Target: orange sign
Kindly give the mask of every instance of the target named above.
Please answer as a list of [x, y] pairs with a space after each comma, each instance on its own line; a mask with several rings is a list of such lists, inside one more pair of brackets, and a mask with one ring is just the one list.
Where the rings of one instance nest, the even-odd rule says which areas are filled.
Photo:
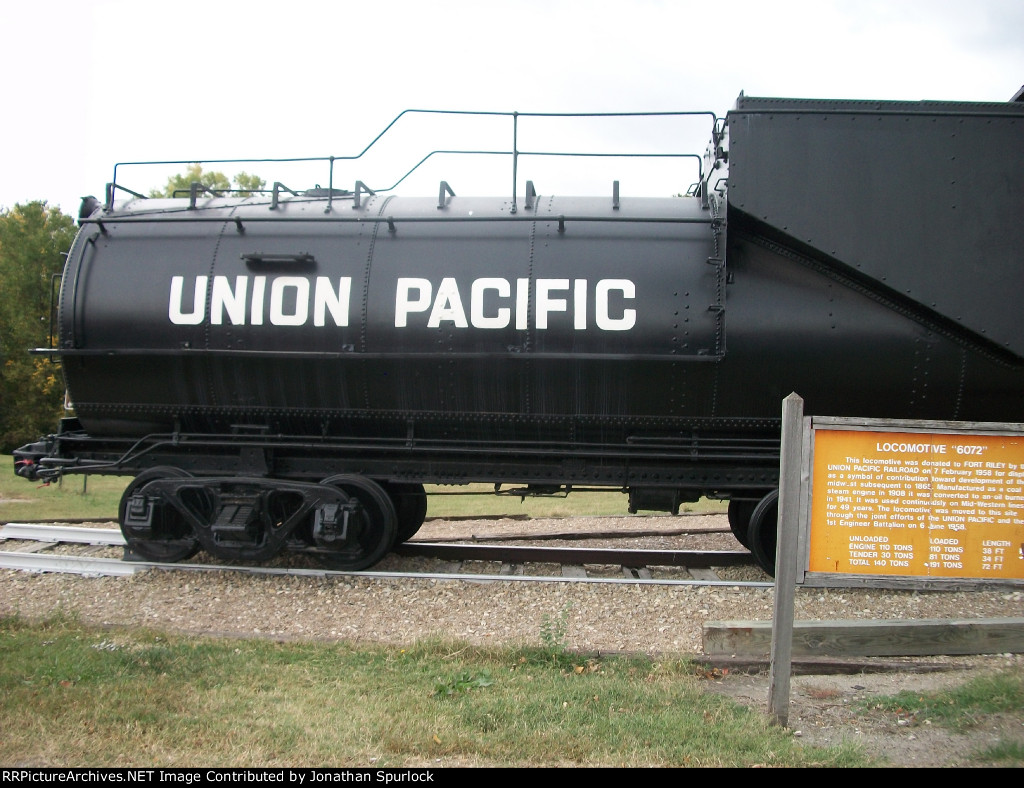
[[930, 433], [911, 433], [816, 429], [814, 435], [809, 571], [869, 575], [986, 579], [1024, 579], [1024, 436]]

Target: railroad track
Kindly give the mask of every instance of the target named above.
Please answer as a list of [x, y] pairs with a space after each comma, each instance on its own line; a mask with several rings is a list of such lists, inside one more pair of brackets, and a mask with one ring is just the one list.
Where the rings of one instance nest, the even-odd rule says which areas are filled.
[[0, 568], [34, 572], [68, 573], [97, 576], [124, 576], [155, 569], [170, 571], [205, 571], [304, 576], [410, 577], [471, 582], [510, 581], [704, 585], [771, 587], [771, 581], [742, 580], [721, 576], [731, 568], [754, 566], [750, 552], [723, 550], [660, 550], [521, 546], [456, 542], [412, 541], [400, 545], [372, 571], [344, 572], [287, 563], [253, 566], [204, 563], [200, 560], [175, 563], [159, 563], [131, 560], [119, 529], [113, 529], [27, 523], [8, 523], [0, 529]]

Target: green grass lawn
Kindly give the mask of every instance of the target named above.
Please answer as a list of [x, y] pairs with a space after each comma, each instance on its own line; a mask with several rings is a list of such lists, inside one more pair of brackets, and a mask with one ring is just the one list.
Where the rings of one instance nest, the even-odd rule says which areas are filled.
[[[12, 468], [8, 474], [0, 474], [0, 522], [27, 520], [51, 520], [116, 519], [121, 495], [130, 477], [70, 475], [57, 482], [43, 484], [16, 477]], [[591, 515], [626, 515], [628, 502], [625, 494], [618, 490], [595, 492], [573, 492], [567, 496], [529, 497], [524, 499], [514, 495], [494, 495], [492, 485], [477, 484], [464, 486], [428, 485], [428, 517], [457, 517], [510, 515], [534, 517], [561, 517]], [[680, 511], [725, 512], [725, 502], [703, 499], [695, 503], [684, 504]]]

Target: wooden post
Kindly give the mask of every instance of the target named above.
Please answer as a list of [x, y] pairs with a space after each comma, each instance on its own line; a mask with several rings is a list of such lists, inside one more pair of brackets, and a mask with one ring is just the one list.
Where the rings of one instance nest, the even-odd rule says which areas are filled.
[[795, 587], [797, 563], [799, 527], [803, 400], [793, 392], [782, 403], [782, 432], [775, 572], [775, 581], [769, 693], [769, 710], [776, 724], [787, 726], [789, 708]]

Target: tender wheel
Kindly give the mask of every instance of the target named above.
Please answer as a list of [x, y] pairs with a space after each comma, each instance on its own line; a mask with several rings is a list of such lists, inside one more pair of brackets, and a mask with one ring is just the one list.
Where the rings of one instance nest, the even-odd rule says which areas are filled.
[[749, 526], [752, 514], [757, 505], [758, 500], [742, 499], [731, 499], [728, 505], [728, 519], [730, 530], [743, 547], [750, 549], [750, 545], [748, 537]]
[[119, 521], [127, 546], [131, 552], [149, 561], [172, 563], [190, 558], [198, 552], [200, 544], [190, 523], [170, 504], [159, 501], [145, 502], [146, 528], [136, 523], [140, 513], [132, 511], [131, 523], [127, 519], [131, 498], [149, 483], [157, 479], [186, 478], [191, 475], [182, 469], [171, 467], [157, 467], [141, 472], [125, 489], [119, 505]]
[[427, 509], [427, 498], [423, 485], [416, 483], [389, 483], [382, 485], [394, 504], [397, 516], [397, 530], [396, 543], [402, 543], [411, 538], [420, 528], [425, 520]]
[[778, 490], [773, 490], [758, 503], [751, 516], [748, 532], [749, 547], [757, 562], [768, 574], [774, 577], [775, 571], [778, 518]]
[[391, 550], [396, 538], [398, 517], [392, 500], [381, 486], [369, 478], [356, 475], [337, 475], [323, 480], [321, 484], [334, 487], [342, 491], [357, 505], [355, 513], [348, 518], [346, 535], [344, 539], [327, 549], [322, 549], [315, 553], [319, 561], [328, 568], [343, 571], [360, 571], [376, 564]]

